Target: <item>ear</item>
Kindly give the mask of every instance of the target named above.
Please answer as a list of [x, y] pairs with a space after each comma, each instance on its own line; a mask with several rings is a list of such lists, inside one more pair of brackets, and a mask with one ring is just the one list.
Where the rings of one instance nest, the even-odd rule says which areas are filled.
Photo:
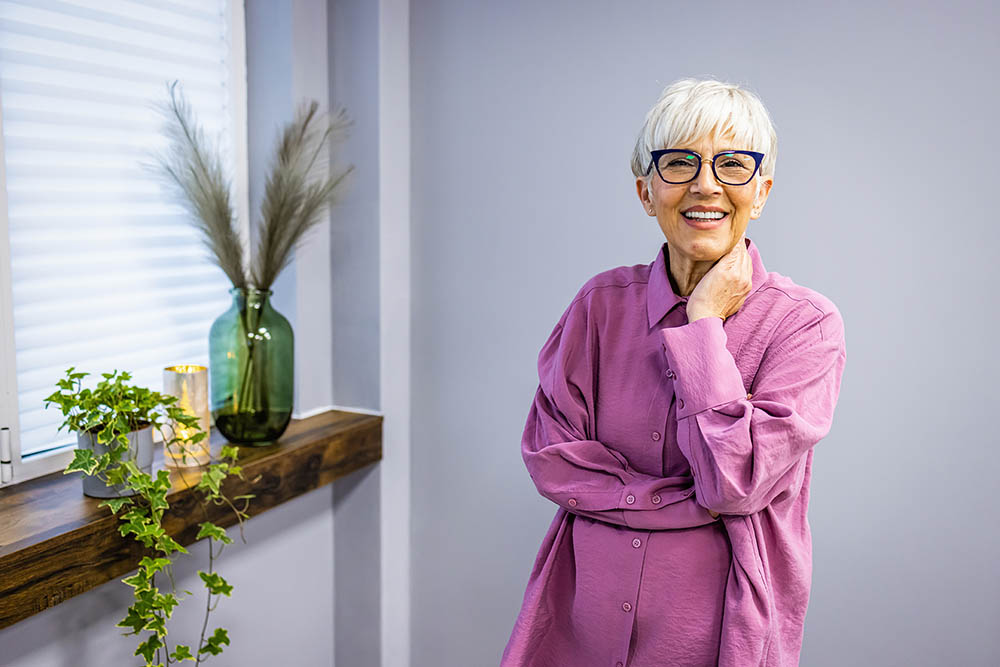
[[652, 200], [650, 191], [648, 187], [648, 182], [646, 178], [642, 177], [637, 177], [636, 180], [637, 194], [645, 212], [647, 215], [651, 216], [655, 215], [655, 206]]
[[768, 197], [771, 188], [773, 184], [773, 179], [761, 180], [754, 202], [749, 219], [755, 219], [759, 218]]

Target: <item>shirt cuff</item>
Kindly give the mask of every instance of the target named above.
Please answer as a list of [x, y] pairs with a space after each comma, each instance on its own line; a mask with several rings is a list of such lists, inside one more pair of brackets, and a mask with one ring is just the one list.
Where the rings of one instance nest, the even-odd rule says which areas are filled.
[[677, 398], [677, 418], [681, 419], [713, 407], [747, 397], [742, 377], [733, 357], [726, 346], [727, 338], [721, 317], [705, 317], [681, 326], [661, 329], [664, 350], [668, 365], [674, 376], [674, 393]]
[[[633, 482], [624, 486], [617, 508], [627, 510], [655, 510], [671, 502], [677, 502], [676, 483], [673, 478], [650, 478]], [[685, 497], [694, 494], [695, 488], [691, 486], [681, 494]]]

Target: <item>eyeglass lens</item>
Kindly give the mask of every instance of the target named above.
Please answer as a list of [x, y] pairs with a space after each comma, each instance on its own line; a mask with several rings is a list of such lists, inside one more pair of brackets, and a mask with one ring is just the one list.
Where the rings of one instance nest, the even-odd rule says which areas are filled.
[[[720, 181], [726, 184], [741, 185], [749, 181], [755, 169], [755, 160], [753, 156], [736, 152], [719, 154], [715, 162], [715, 171]], [[667, 182], [676, 183], [683, 183], [693, 179], [698, 169], [699, 160], [697, 155], [681, 151], [666, 153], [660, 156], [658, 164], [659, 173]], [[710, 164], [705, 166], [710, 169]]]

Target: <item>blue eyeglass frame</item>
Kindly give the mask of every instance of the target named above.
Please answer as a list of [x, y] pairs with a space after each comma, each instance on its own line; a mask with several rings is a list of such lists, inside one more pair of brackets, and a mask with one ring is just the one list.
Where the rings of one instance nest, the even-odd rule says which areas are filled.
[[[680, 149], [660, 149], [651, 151], [651, 159], [650, 164], [646, 171], [647, 176], [654, 165], [658, 175], [663, 182], [670, 184], [681, 184], [688, 183], [697, 179], [704, 161], [701, 155], [695, 151]], [[765, 153], [741, 150], [729, 150], [718, 153], [710, 160], [712, 167], [713, 175], [721, 184], [737, 186], [744, 185], [752, 181], [758, 171]], [[739, 184], [725, 183], [719, 177], [715, 167], [715, 160], [721, 156], [736, 153], [750, 155], [755, 159], [755, 167], [747, 181]], [[660, 172], [658, 164], [660, 156], [672, 152], [682, 153], [690, 155], [695, 155], [698, 159], [698, 165], [692, 178], [682, 182], [667, 181]]]

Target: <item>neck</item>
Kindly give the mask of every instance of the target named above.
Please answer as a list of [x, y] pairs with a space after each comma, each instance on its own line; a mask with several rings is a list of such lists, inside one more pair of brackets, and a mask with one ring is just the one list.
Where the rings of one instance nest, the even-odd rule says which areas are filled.
[[706, 273], [716, 264], [718, 260], [693, 260], [675, 251], [673, 247], [668, 244], [668, 256], [669, 260], [668, 275], [675, 293], [681, 296], [689, 296]]

